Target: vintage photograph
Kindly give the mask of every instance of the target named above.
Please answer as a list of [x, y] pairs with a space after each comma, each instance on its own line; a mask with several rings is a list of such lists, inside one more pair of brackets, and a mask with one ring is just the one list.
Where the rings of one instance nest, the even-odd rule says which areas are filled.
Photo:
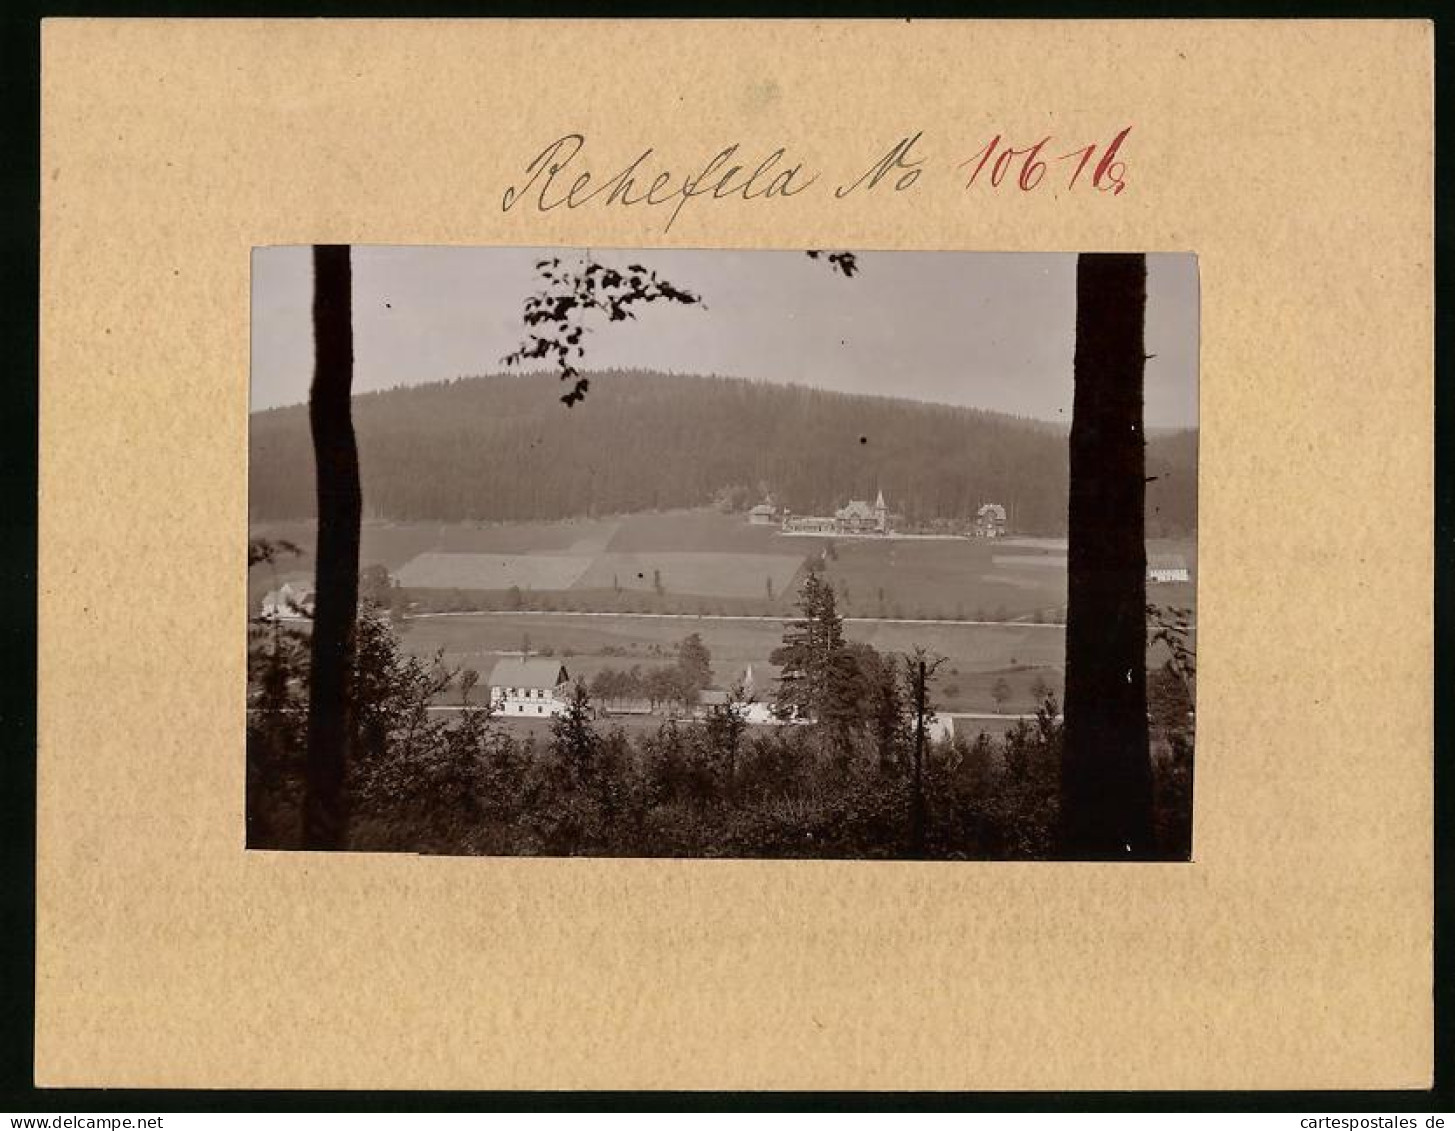
[[1197, 619], [1198, 273], [1195, 255], [329, 246], [255, 248], [252, 262], [246, 826], [248, 848], [525, 856], [807, 859], [1188, 861], [1192, 858]]

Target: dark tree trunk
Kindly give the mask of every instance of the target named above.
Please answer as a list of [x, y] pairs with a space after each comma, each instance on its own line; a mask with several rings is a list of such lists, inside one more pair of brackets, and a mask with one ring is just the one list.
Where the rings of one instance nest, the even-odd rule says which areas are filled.
[[911, 857], [917, 859], [924, 859], [926, 844], [926, 803], [923, 777], [925, 736], [927, 665], [923, 659], [917, 659], [912, 669], [912, 682], [915, 704], [916, 723], [911, 802]]
[[318, 521], [304, 812], [303, 845], [310, 850], [343, 848], [347, 826], [346, 774], [352, 725], [352, 679], [358, 595], [361, 494], [357, 452], [351, 416], [353, 357], [351, 318], [351, 267], [349, 246], [315, 246], [313, 323], [317, 364], [310, 395], [310, 423], [315, 454]]
[[1064, 755], [1062, 789], [1062, 853], [1073, 859], [1137, 859], [1151, 856], [1151, 787], [1146, 694], [1145, 468], [1143, 422], [1145, 256], [1138, 254], [1083, 254], [1078, 260], [1074, 412], [1070, 443]]

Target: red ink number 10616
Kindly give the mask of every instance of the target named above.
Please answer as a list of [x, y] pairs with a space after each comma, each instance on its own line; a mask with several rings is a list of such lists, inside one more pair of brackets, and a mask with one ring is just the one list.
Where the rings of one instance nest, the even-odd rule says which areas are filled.
[[1123, 129], [1104, 147], [1092, 144], [1058, 155], [1049, 154], [1052, 138], [1048, 136], [1027, 147], [1016, 148], [1004, 143], [999, 133], [980, 150], [957, 168], [970, 170], [964, 187], [971, 188], [979, 181], [999, 189], [1009, 175], [1021, 191], [1032, 191], [1045, 181], [1050, 168], [1052, 184], [1058, 182], [1068, 190], [1076, 188], [1079, 183], [1088, 183], [1095, 189], [1117, 195], [1125, 188], [1126, 164], [1117, 155], [1130, 130], [1130, 126]]

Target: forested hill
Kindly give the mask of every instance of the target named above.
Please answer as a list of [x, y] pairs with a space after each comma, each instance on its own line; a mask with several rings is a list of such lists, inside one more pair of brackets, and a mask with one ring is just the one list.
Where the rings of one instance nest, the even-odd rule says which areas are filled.
[[[852, 497], [872, 500], [881, 487], [891, 510], [911, 522], [966, 519], [984, 501], [1007, 505], [1015, 529], [1052, 534], [1064, 532], [1067, 493], [1067, 428], [969, 409], [724, 378], [619, 371], [595, 374], [586, 401], [567, 410], [551, 375], [498, 375], [390, 390], [354, 398], [366, 515], [389, 520], [539, 520], [705, 505], [726, 497], [751, 506], [765, 491], [798, 514], [827, 513]], [[314, 516], [313, 466], [305, 406], [256, 412], [251, 419], [250, 515], [256, 521]], [[1152, 436], [1147, 462], [1149, 534], [1190, 531], [1196, 515], [1196, 432]]]

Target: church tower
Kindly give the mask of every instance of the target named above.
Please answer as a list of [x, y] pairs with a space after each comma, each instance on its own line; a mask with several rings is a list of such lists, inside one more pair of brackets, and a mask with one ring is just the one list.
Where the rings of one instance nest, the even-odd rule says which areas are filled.
[[879, 533], [887, 533], [887, 508], [881, 487], [878, 492], [874, 508], [876, 526]]

